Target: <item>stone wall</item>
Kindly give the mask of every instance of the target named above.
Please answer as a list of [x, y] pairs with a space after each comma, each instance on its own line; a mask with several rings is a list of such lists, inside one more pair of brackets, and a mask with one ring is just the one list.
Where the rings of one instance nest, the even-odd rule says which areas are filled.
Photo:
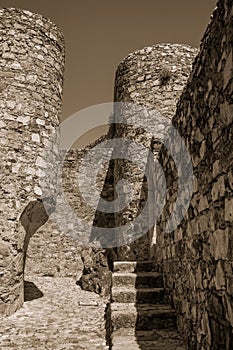
[[[132, 53], [125, 58], [120, 64], [116, 72], [115, 87], [115, 102], [121, 102], [136, 105], [136, 112], [133, 105], [130, 111], [123, 107], [116, 112], [120, 115], [115, 115], [122, 124], [117, 124], [113, 133], [115, 138], [128, 139], [152, 150], [156, 158], [161, 140], [157, 139], [156, 135], [163, 125], [163, 118], [169, 121], [175, 113], [176, 105], [190, 72], [192, 63], [197, 53], [197, 49], [187, 45], [173, 44], [158, 44]], [[123, 210], [116, 215], [115, 224], [122, 232], [126, 236], [127, 229], [125, 225], [131, 222], [131, 227], [133, 232], [146, 232], [141, 238], [135, 240], [135, 243], [130, 244], [126, 244], [118, 249], [118, 259], [122, 260], [147, 260], [150, 253], [151, 241], [153, 234], [153, 228], [148, 232], [146, 227], [150, 218], [149, 212], [139, 224], [134, 224], [135, 218], [139, 216], [147, 202], [150, 201], [149, 210], [153, 211], [153, 206], [155, 202], [154, 198], [148, 199], [148, 185], [144, 175], [144, 171], [140, 170], [138, 164], [143, 155], [136, 151], [136, 145], [134, 154], [130, 153], [128, 144], [127, 143], [121, 151], [124, 159], [120, 159], [115, 162], [114, 171], [115, 188], [119, 180], [125, 179], [132, 184], [132, 202]], [[145, 167], [149, 169], [153, 167], [153, 163], [149, 165], [149, 160], [145, 159]], [[124, 160], [128, 157], [137, 160], [134, 162]], [[140, 111], [139, 105], [143, 106]], [[162, 118], [158, 117], [160, 113]], [[127, 236], [131, 236], [130, 232]]]
[[[0, 150], [1, 154], [0, 193], [0, 225], [1, 229], [0, 248], [0, 314], [10, 314], [20, 307], [23, 302], [23, 277], [24, 261], [29, 240], [38, 228], [46, 222], [48, 215], [41, 200], [42, 196], [46, 195], [51, 212], [53, 210], [56, 192], [56, 176], [45, 195], [42, 191], [40, 180], [44, 178], [46, 183], [47, 165], [42, 156], [45, 147], [50, 147], [49, 140], [59, 124], [59, 117], [61, 109], [61, 100], [64, 64], [64, 41], [60, 30], [49, 20], [27, 11], [12, 9], [0, 9], [0, 37], [1, 41], [0, 74], [1, 78], [0, 87]], [[59, 150], [55, 142], [50, 152], [51, 162], [50, 171], [56, 172], [56, 157]]]
[[[180, 225], [172, 232], [166, 232], [167, 219], [171, 215], [177, 194], [177, 174], [169, 158], [169, 153], [164, 150], [160, 154], [160, 161], [163, 165], [167, 179], [170, 178], [167, 194], [167, 203], [160, 222], [157, 227], [157, 258], [163, 269], [165, 283], [170, 295], [178, 316], [178, 329], [189, 338], [189, 349], [201, 349], [210, 350], [225, 349], [229, 350], [233, 348], [233, 290], [232, 286], [233, 264], [232, 246], [233, 238], [233, 139], [232, 70], [232, 54], [233, 2], [228, 0], [221, 0], [218, 4], [202, 40], [200, 50], [195, 62], [191, 75], [179, 101], [176, 114], [172, 122], [183, 138], [192, 160], [194, 186], [190, 206]], [[173, 145], [179, 153], [177, 145]]]
[[[87, 174], [83, 173], [80, 168], [85, 158], [93, 148], [101, 144], [106, 139], [105, 135], [95, 142], [83, 149], [71, 149], [66, 152], [62, 150], [60, 159], [65, 155], [62, 166], [62, 193], [58, 192], [55, 210], [43, 227], [37, 231], [30, 241], [27, 254], [26, 267], [26, 276], [30, 278], [36, 276], [73, 277], [75, 282], [80, 279], [79, 283], [84, 289], [94, 291], [106, 295], [105, 290], [109, 288], [109, 269], [107, 257], [107, 251], [95, 248], [91, 248], [92, 242], [95, 245], [101, 237], [95, 237], [95, 226], [104, 227], [108, 227], [109, 222], [107, 217], [98, 212], [98, 203], [95, 204], [96, 208], [90, 206], [87, 202], [83, 195], [78, 183], [78, 174], [84, 185], [84, 194], [89, 199], [93, 197], [94, 186], [104, 198], [113, 184], [107, 184], [108, 161], [104, 161], [99, 170], [93, 186], [86, 186], [87, 180], [87, 176], [91, 177], [94, 173], [96, 166], [94, 161], [91, 172]], [[109, 158], [112, 152], [111, 148], [105, 148], [103, 143], [101, 159]], [[92, 161], [95, 155], [91, 154]]]

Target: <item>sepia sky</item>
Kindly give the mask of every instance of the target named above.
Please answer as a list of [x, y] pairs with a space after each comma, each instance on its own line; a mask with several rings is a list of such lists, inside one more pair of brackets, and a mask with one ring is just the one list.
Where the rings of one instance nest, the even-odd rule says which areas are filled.
[[[115, 70], [120, 61], [128, 54], [134, 50], [158, 43], [178, 43], [192, 45], [198, 47], [211, 15], [216, 4], [216, 0], [55, 0], [42, 0], [38, 1], [26, 0], [0, 0], [0, 7], [14, 7], [26, 9], [39, 13], [49, 18], [61, 28], [64, 34], [66, 43], [66, 60], [62, 120], [63, 119], [84, 108], [100, 103], [112, 101]], [[82, 146], [91, 139], [96, 137], [96, 130], [83, 137], [79, 144]]]

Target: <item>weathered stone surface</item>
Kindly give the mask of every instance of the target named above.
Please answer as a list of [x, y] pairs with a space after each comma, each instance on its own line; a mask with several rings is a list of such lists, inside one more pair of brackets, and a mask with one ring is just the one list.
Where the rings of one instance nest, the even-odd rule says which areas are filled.
[[[121, 123], [116, 125], [114, 133], [114, 138], [128, 139], [141, 145], [151, 150], [156, 155], [159, 149], [161, 140], [156, 142], [156, 140], [163, 137], [166, 131], [165, 130], [164, 120], [157, 115], [159, 113], [168, 120], [172, 118], [175, 112], [177, 102], [189, 75], [192, 63], [198, 50], [187, 45], [171, 44], [158, 44], [153, 46], [138, 50], [128, 55], [120, 64], [117, 69], [115, 83], [115, 92], [114, 96], [116, 102], [132, 103], [138, 106], [138, 111], [129, 113], [127, 109], [122, 108], [122, 115], [117, 116]], [[140, 238], [135, 237], [134, 242], [128, 245], [118, 248], [118, 260], [147, 260], [150, 253], [151, 243], [153, 232], [153, 227], [148, 233], [148, 221], [153, 220], [154, 203], [155, 199], [149, 197], [148, 188], [148, 184], [145, 180], [145, 174], [138, 165], [139, 161], [146, 157], [135, 150], [130, 153], [129, 147], [125, 146], [125, 148], [122, 152], [124, 159], [120, 159], [115, 162], [114, 171], [114, 177], [115, 187], [122, 178], [132, 183], [132, 199], [129, 205], [121, 211], [116, 207], [115, 225], [120, 230], [122, 236], [127, 236], [127, 231], [126, 224], [131, 223], [133, 232], [139, 232]], [[134, 226], [135, 218], [139, 216], [147, 202], [151, 203], [146, 217]], [[153, 164], [149, 164], [149, 160], [145, 159], [146, 167], [151, 170], [151, 177], [153, 177]], [[124, 160], [128, 158], [137, 160], [131, 162]], [[132, 231], [129, 229], [128, 237], [132, 237]], [[140, 105], [147, 109], [140, 111]], [[156, 113], [152, 112], [150, 116], [148, 111], [156, 111]]]
[[[78, 278], [77, 271], [83, 270], [83, 263], [81, 259], [81, 251], [87, 252], [89, 243], [94, 238], [93, 225], [105, 226], [109, 221], [103, 216], [99, 217], [95, 210], [85, 201], [77, 182], [77, 176], [79, 175], [81, 180], [85, 182], [85, 174], [79, 173], [81, 163], [84, 158], [96, 143], [94, 143], [85, 148], [80, 150], [76, 149], [64, 150], [60, 151], [60, 162], [62, 158], [62, 192], [57, 195], [55, 212], [52, 213], [45, 225], [34, 234], [30, 241], [26, 263], [26, 274], [36, 273], [40, 275], [44, 275], [70, 277], [71, 276]], [[106, 163], [99, 172], [96, 185], [101, 194], [106, 188], [105, 181], [108, 163]], [[91, 198], [94, 189], [90, 187], [85, 189], [85, 194]], [[93, 262], [92, 270], [98, 270], [95, 258]], [[103, 154], [108, 154], [112, 150], [103, 148]], [[103, 142], [106, 136], [97, 140], [97, 143]], [[90, 251], [90, 259], [93, 259], [94, 251]], [[105, 252], [103, 249], [103, 261], [105, 258]], [[100, 249], [97, 254], [99, 260]], [[29, 172], [34, 172], [32, 167]], [[42, 124], [40, 119], [37, 123]], [[64, 207], [67, 203], [69, 207]], [[95, 286], [97, 291], [99, 287]], [[88, 269], [91, 268], [89, 263]]]
[[45, 225], [40, 229], [31, 237], [27, 253], [25, 272], [26, 278], [33, 275], [40, 276], [63, 277], [72, 277], [76, 279], [80, 277], [81, 272], [83, 268], [83, 263], [81, 259], [81, 248], [80, 243], [61, 233], [50, 217]]
[[[76, 285], [76, 280], [85, 289], [101, 294], [108, 299], [110, 294], [111, 276], [109, 263], [116, 251], [88, 248], [84, 245], [90, 242], [106, 242], [107, 237], [98, 237], [94, 227], [112, 227], [133, 220], [147, 200], [147, 188], [142, 171], [129, 162], [120, 160], [108, 167], [107, 163], [101, 167], [96, 183], [100, 193], [108, 200], [114, 199], [113, 176], [116, 184], [122, 177], [132, 180], [135, 199], [121, 216], [104, 215], [86, 204], [76, 184], [76, 177], [81, 161], [94, 144], [81, 151], [70, 150], [65, 157], [63, 171], [63, 188], [67, 199], [74, 213], [87, 221], [90, 226], [78, 225], [64, 211], [56, 225], [53, 215], [49, 219], [41, 201], [43, 194], [39, 179], [46, 180], [49, 169], [56, 172], [42, 156], [43, 148], [52, 146], [50, 138], [57, 126], [60, 112], [64, 62], [63, 37], [59, 29], [48, 20], [27, 11], [11, 9], [1, 9], [0, 103], [1, 116], [0, 127], [1, 164], [0, 213], [1, 234], [0, 247], [0, 315], [11, 315], [23, 304], [24, 297], [29, 303], [14, 315], [1, 320], [1, 349], [31, 349], [33, 341], [37, 349], [88, 348], [106, 349], [104, 316], [105, 302], [101, 304], [98, 295], [87, 294]], [[156, 229], [157, 241], [154, 257], [158, 261], [153, 265], [143, 263], [152, 251], [151, 242], [155, 235], [153, 230], [130, 245], [126, 245], [117, 251], [116, 257], [131, 260], [137, 258], [148, 272], [149, 265], [155, 271], [162, 270], [166, 289], [177, 314], [178, 329], [189, 339], [189, 349], [214, 350], [224, 349], [229, 350], [233, 347], [233, 304], [232, 193], [233, 188], [232, 155], [232, 1], [220, 0], [205, 34], [190, 77], [188, 78], [192, 62], [197, 50], [188, 46], [166, 44], [148, 47], [131, 54], [119, 65], [116, 76], [115, 100], [143, 105], [149, 110], [156, 109], [170, 120], [174, 116], [172, 122], [183, 138], [190, 154], [194, 171], [194, 189], [189, 209], [180, 225], [172, 233], [166, 233], [164, 227], [173, 210], [178, 188], [176, 165], [153, 136], [154, 120], [148, 112], [141, 128], [135, 128], [137, 115], [130, 116], [132, 126], [120, 125], [111, 129], [107, 137], [130, 138], [153, 151], [154, 156], [160, 155], [159, 159], [166, 173], [167, 189], [167, 201], [159, 223]], [[134, 274], [144, 270], [137, 264], [123, 262], [114, 267], [120, 273], [130, 267], [130, 276], [114, 279], [113, 300], [136, 302], [140, 296], [143, 302], [164, 302], [164, 295], [160, 285], [146, 292], [144, 287], [153, 288], [141, 279], [139, 291], [132, 290], [133, 283], [137, 284]], [[169, 342], [168, 335], [152, 332], [158, 339], [154, 343], [148, 334], [133, 336], [123, 332], [124, 340], [118, 333], [113, 348], [184, 349], [179, 339]], [[27, 284], [23, 294], [23, 275], [26, 260], [25, 276], [35, 274], [46, 277], [35, 279], [42, 291], [33, 290], [33, 282]], [[48, 197], [50, 213], [54, 210], [54, 199], [56, 195], [56, 176]], [[165, 313], [155, 311], [156, 323], [150, 325], [147, 310], [141, 322], [154, 328]], [[155, 125], [159, 141], [166, 135], [166, 126], [161, 122]], [[151, 218], [158, 202], [156, 197], [148, 210], [147, 221]], [[61, 193], [57, 199], [57, 209], [63, 211]], [[60, 162], [56, 144], [51, 155]], [[93, 197], [92, 189], [86, 185], [85, 191], [89, 198]], [[129, 322], [136, 319], [138, 315], [133, 308]], [[156, 175], [148, 162], [149, 177]], [[130, 283], [131, 288], [119, 288], [121, 283]], [[155, 180], [160, 184], [163, 178], [155, 176]], [[179, 146], [174, 143], [174, 151], [179, 152]], [[149, 126], [148, 135], [144, 132], [144, 126]], [[103, 154], [112, 151], [103, 147]], [[154, 278], [153, 282], [161, 283], [161, 279]], [[61, 338], [57, 333], [57, 325], [61, 331]], [[126, 154], [131, 155], [130, 150], [126, 149]], [[40, 293], [46, 294], [46, 301]], [[51, 301], [58, 304], [51, 306]], [[124, 185], [125, 194], [128, 188]]]
[[100, 294], [108, 299], [110, 298], [111, 280], [111, 273], [108, 260], [107, 253], [102, 250], [91, 248], [84, 250], [82, 250], [81, 255], [83, 263], [83, 271], [81, 276], [77, 283], [79, 285], [85, 290], [94, 292]]
[[[174, 309], [163, 301], [166, 301], [166, 292], [163, 287], [162, 275], [153, 271], [153, 264], [149, 261], [137, 263], [136, 261], [122, 261], [120, 262], [114, 262], [113, 271], [112, 297], [110, 305], [111, 325], [112, 332], [111, 339], [112, 349], [119, 350], [126, 346], [130, 349], [159, 349], [163, 348], [170, 349], [186, 349], [185, 344], [180, 336], [176, 332], [176, 319]], [[153, 291], [150, 286], [154, 287]], [[139, 284], [137, 283], [138, 278]]]
[[0, 318], [0, 348], [3, 350], [29, 350], [34, 349], [38, 350], [53, 349], [60, 350], [65, 349], [69, 350], [80, 349], [92, 349], [105, 350], [109, 349], [106, 339], [106, 326], [105, 315], [106, 305], [103, 299], [94, 293], [83, 291], [76, 284], [74, 278], [60, 277], [62, 278], [28, 276], [32, 288], [28, 288], [26, 283], [26, 301], [24, 306], [13, 315], [4, 318]]
[[[28, 11], [11, 9], [0, 9], [0, 57], [1, 86], [0, 91], [0, 116], [1, 120], [0, 139], [1, 152], [0, 193], [0, 217], [1, 237], [3, 241], [7, 241], [8, 248], [2, 246], [1, 251], [4, 259], [0, 259], [0, 296], [4, 295], [0, 300], [0, 314], [10, 314], [20, 307], [23, 301], [23, 275], [25, 256], [29, 239], [38, 228], [46, 222], [48, 216], [41, 201], [42, 197], [46, 197], [55, 202], [56, 196], [56, 176], [48, 187], [46, 176], [41, 184], [41, 171], [50, 172], [56, 174], [58, 144], [54, 143], [54, 147], [50, 151], [51, 162], [42, 162], [42, 156], [46, 143], [55, 132], [58, 126], [61, 109], [61, 97], [63, 81], [64, 61], [64, 39], [59, 29], [49, 20]], [[39, 124], [35, 123], [38, 118], [44, 123]], [[49, 209], [54, 210], [54, 204]]]
[[168, 155], [161, 151], [159, 161], [164, 166], [165, 173], [174, 179], [170, 184], [168, 188], [165, 208], [157, 228], [157, 258], [163, 269], [165, 281], [165, 285], [168, 289], [178, 315], [178, 329], [189, 338], [189, 349], [224, 349], [228, 350], [232, 348], [232, 275], [233, 271], [232, 250], [232, 173], [233, 159], [232, 144], [233, 136], [232, 113], [232, 10], [232, 1], [219, 1], [202, 41], [199, 53], [194, 63], [191, 75], [178, 103], [177, 110], [172, 122], [184, 139], [192, 160], [194, 179], [194, 190], [188, 211], [179, 226], [173, 232], [165, 233], [165, 225], [172, 212], [172, 204], [177, 199], [172, 196], [176, 192], [175, 181], [177, 174], [169, 165]]
[[9, 247], [9, 243], [5, 242], [1, 240], [0, 241], [0, 255], [2, 255], [2, 257], [6, 257], [10, 255]]

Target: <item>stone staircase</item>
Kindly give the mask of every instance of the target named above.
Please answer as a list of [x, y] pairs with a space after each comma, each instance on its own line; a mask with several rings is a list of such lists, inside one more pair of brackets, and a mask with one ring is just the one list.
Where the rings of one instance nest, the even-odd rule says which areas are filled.
[[145, 350], [186, 350], [187, 348], [176, 330], [176, 318], [174, 310], [168, 305], [166, 295], [163, 286], [163, 279], [157, 268], [150, 261], [140, 262], [114, 262], [114, 269], [112, 277], [112, 301], [110, 306], [112, 335], [111, 336], [111, 350], [120, 350], [124, 349], [131, 350], [136, 350], [140, 349]]

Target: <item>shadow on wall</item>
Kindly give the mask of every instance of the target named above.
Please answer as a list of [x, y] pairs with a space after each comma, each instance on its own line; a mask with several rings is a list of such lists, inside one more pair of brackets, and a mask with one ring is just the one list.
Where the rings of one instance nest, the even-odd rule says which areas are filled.
[[51, 214], [54, 209], [55, 205], [54, 200], [48, 199], [46, 205], [47, 210], [46, 210], [42, 201], [43, 200], [38, 200], [30, 202], [26, 207], [23, 212], [21, 216], [20, 221], [25, 230], [26, 234], [23, 247], [24, 261], [24, 269], [26, 268], [25, 267], [27, 251], [30, 239], [40, 227], [46, 223], [49, 217], [50, 212], [51, 212]]
[[[100, 235], [101, 228], [111, 228], [115, 227], [115, 213], [109, 213], [103, 212], [99, 210], [99, 204], [96, 209], [95, 216], [93, 222], [92, 231], [90, 237], [90, 242], [98, 241], [100, 245], [104, 247], [114, 245], [114, 242], [112, 241], [113, 237], [108, 235], [103, 231]], [[104, 180], [103, 188], [100, 195], [105, 201], [110, 202], [115, 200], [114, 177], [113, 171], [115, 162], [114, 160], [110, 160], [106, 176]]]
[[24, 282], [24, 302], [33, 301], [31, 300], [38, 299], [44, 296], [44, 295], [33, 282], [25, 281]]
[[[24, 272], [26, 263], [27, 251], [30, 239], [40, 227], [46, 223], [49, 217], [49, 211], [54, 211], [54, 199], [47, 199], [46, 207], [47, 211], [46, 210], [42, 201], [43, 200], [36, 200], [29, 203], [24, 210], [20, 218], [20, 221], [26, 233], [23, 244], [23, 274]], [[24, 281], [24, 302], [30, 301], [35, 299], [42, 298], [43, 294], [36, 286], [33, 282]]]

